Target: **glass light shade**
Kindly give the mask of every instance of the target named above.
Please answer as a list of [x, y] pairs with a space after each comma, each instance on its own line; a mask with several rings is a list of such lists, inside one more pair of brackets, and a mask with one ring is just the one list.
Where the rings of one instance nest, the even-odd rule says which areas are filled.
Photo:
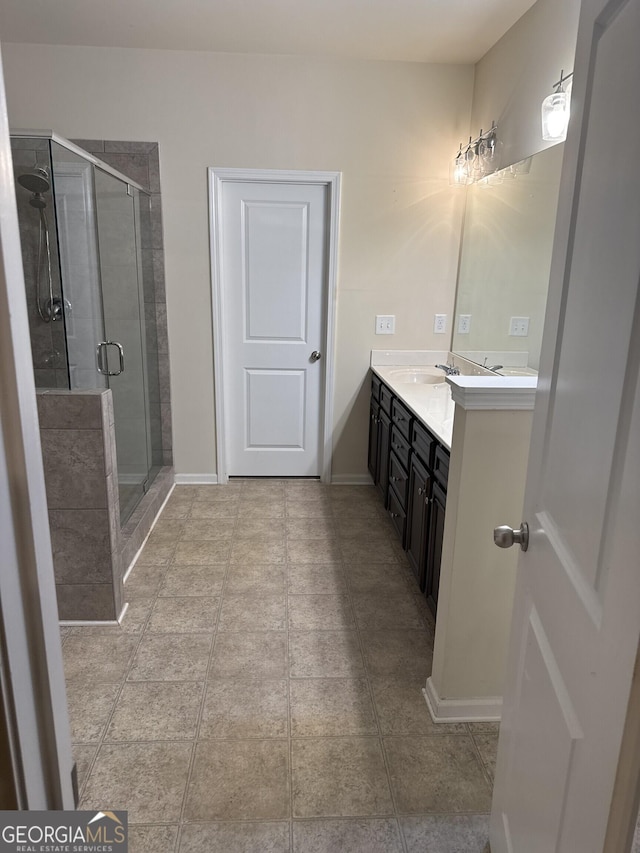
[[479, 145], [479, 157], [481, 164], [481, 171], [484, 176], [492, 174], [499, 169], [502, 152], [502, 141], [497, 137], [494, 131], [490, 135], [482, 140]]
[[466, 186], [470, 181], [469, 173], [466, 161], [463, 153], [459, 153], [451, 162], [450, 167], [450, 173], [449, 182], [451, 186]]
[[542, 103], [542, 139], [548, 141], [563, 141], [566, 137], [567, 129], [569, 118], [570, 106], [568, 93], [560, 91], [547, 96]]

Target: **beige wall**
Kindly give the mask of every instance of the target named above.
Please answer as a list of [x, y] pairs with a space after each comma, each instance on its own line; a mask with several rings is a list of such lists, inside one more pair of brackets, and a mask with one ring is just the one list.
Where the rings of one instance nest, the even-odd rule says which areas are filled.
[[[468, 131], [474, 71], [472, 67], [262, 56], [5, 44], [3, 48], [10, 121], [14, 127], [51, 127], [65, 137], [159, 141], [164, 214], [168, 314], [173, 405], [175, 466], [178, 473], [210, 474], [216, 471], [206, 166], [335, 170], [344, 172], [340, 241], [335, 413], [334, 475], [365, 475], [368, 403], [367, 370], [370, 349], [382, 344], [395, 348], [442, 348], [450, 339], [432, 335], [434, 312], [453, 312], [462, 197], [447, 186], [450, 154]], [[373, 334], [375, 313], [396, 313], [396, 335], [380, 339]]]
[[477, 133], [481, 127], [486, 129], [494, 119], [499, 124], [499, 135], [504, 144], [502, 166], [510, 165], [552, 145], [541, 140], [540, 112], [542, 100], [551, 93], [553, 84], [558, 81], [562, 68], [566, 74], [573, 70], [578, 18], [581, 0], [539, 0], [494, 46], [477, 65], [472, 112], [472, 132]]

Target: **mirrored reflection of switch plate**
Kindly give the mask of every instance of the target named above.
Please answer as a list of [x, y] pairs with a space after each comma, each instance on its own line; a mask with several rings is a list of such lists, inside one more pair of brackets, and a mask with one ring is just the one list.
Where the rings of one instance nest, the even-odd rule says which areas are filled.
[[375, 332], [377, 334], [395, 334], [395, 315], [376, 315]]
[[530, 317], [511, 317], [510, 321], [509, 332], [509, 336], [528, 336]]
[[458, 334], [468, 334], [470, 331], [471, 319], [471, 315], [464, 314], [460, 314], [458, 320], [458, 329], [457, 327]]

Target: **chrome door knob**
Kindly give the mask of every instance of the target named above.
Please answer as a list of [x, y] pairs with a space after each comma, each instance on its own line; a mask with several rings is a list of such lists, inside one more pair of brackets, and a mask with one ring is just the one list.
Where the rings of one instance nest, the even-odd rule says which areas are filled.
[[494, 529], [494, 543], [501, 548], [509, 548], [515, 544], [519, 544], [522, 551], [527, 551], [529, 540], [529, 528], [527, 522], [522, 522], [520, 528], [515, 530], [506, 525], [499, 526]]
[[320, 352], [316, 350], [312, 352], [310, 356], [310, 360], [313, 362], [320, 360], [321, 356]]

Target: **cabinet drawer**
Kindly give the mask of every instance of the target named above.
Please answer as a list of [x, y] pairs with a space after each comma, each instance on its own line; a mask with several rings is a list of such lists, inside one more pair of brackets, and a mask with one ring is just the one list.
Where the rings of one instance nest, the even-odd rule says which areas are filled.
[[393, 425], [391, 431], [391, 449], [396, 455], [401, 465], [408, 473], [410, 448], [408, 443], [395, 425]]
[[418, 421], [414, 420], [411, 433], [411, 443], [414, 450], [420, 458], [423, 464], [430, 468], [432, 467], [432, 461], [434, 449], [437, 443], [435, 439], [427, 429]]
[[386, 413], [391, 418], [391, 414], [393, 395], [389, 388], [382, 383], [380, 385], [379, 399], [381, 407]]
[[380, 396], [381, 381], [376, 375], [372, 375], [371, 388], [371, 394], [373, 399], [377, 402], [379, 402]]
[[448, 478], [450, 454], [446, 449], [439, 445], [436, 447], [433, 468], [434, 476], [445, 492], [446, 491]]
[[406, 514], [393, 488], [389, 488], [389, 499], [388, 508], [391, 520], [398, 534], [403, 548], [405, 547], [406, 524]]
[[407, 441], [410, 441], [410, 429], [412, 417], [409, 411], [395, 398], [392, 403], [392, 413], [391, 415], [392, 421]]
[[395, 490], [400, 501], [402, 508], [406, 511], [407, 501], [407, 493], [409, 476], [405, 469], [401, 464], [395, 452], [392, 452], [390, 457], [389, 478], [390, 484]]

